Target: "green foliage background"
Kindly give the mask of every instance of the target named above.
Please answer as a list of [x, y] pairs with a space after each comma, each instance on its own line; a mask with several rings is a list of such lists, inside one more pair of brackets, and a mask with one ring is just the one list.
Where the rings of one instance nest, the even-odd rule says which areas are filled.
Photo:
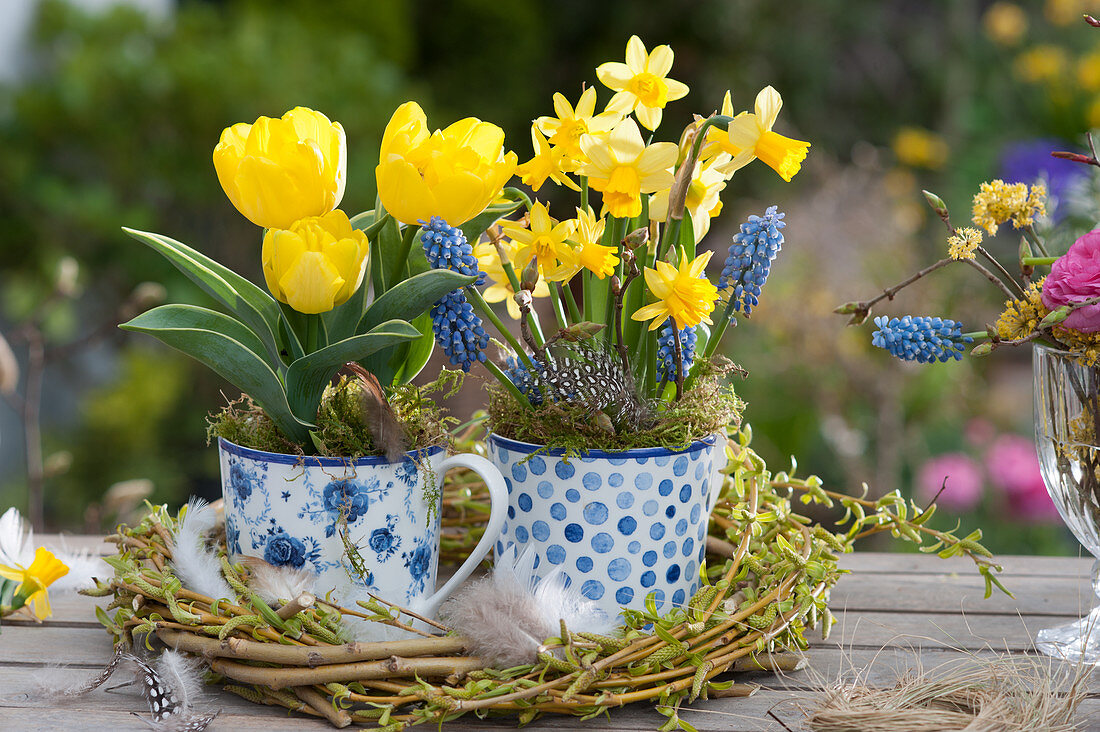
[[[621, 60], [626, 39], [635, 32], [650, 46], [669, 42], [677, 54], [673, 75], [691, 86], [690, 97], [670, 107], [658, 138], [674, 140], [693, 112], [708, 113], [731, 88], [737, 110], [750, 107], [757, 89], [772, 83], [784, 96], [781, 131], [812, 141], [811, 161], [789, 186], [759, 164], [734, 178], [724, 195], [726, 224], [713, 230], [709, 244], [721, 252], [736, 221], [773, 203], [803, 207], [802, 230], [793, 230], [757, 314], [730, 337], [730, 355], [753, 373], [740, 385], [761, 452], [776, 466], [797, 453], [803, 466], [845, 489], [853, 479], [907, 483], [913, 467], [901, 460], [894, 473], [842, 466], [823, 415], [834, 410], [875, 449], [885, 399], [898, 417], [912, 461], [958, 442], [966, 416], [988, 412], [974, 364], [963, 364], [898, 379], [899, 365], [870, 350], [868, 329], [846, 331], [831, 307], [892, 283], [909, 263], [937, 259], [943, 231], [913, 206], [919, 187], [932, 187], [964, 214], [972, 190], [995, 171], [997, 153], [1009, 139], [1056, 135], [1072, 143], [1087, 125], [1090, 96], [1075, 91], [1061, 95], [1020, 82], [1009, 70], [1015, 53], [984, 38], [979, 21], [990, 3], [972, 1], [775, 3], [771, 0], [679, 0], [664, 3], [512, 0], [332, 0], [323, 3], [183, 0], [166, 21], [152, 21], [123, 6], [93, 16], [57, 0], [43, 1], [35, 23], [27, 77], [0, 92], [0, 330], [22, 321], [51, 290], [60, 258], [71, 255], [81, 264], [82, 295], [53, 308], [46, 325], [52, 343], [64, 343], [118, 317], [118, 306], [142, 280], [163, 282], [170, 300], [203, 303], [203, 296], [158, 257], [121, 234], [120, 225], [165, 232], [259, 282], [258, 233], [234, 210], [218, 186], [209, 155], [223, 127], [302, 105], [321, 110], [345, 126], [349, 143], [348, 184], [343, 209], [372, 208], [378, 139], [394, 107], [417, 98], [437, 126], [471, 114], [500, 124], [522, 160], [530, 155], [529, 121], [550, 111], [553, 91], [574, 100], [602, 61]], [[84, 509], [115, 481], [152, 478], [158, 501], [178, 502], [190, 492], [214, 492], [216, 460], [201, 444], [204, 414], [221, 403], [223, 383], [177, 354], [114, 332], [77, 362], [58, 365], [47, 376], [47, 452], [70, 451], [72, 466], [48, 479], [48, 511], [54, 526], [80, 526]], [[813, 238], [815, 216], [850, 216], [861, 198], [826, 200], [855, 170], [870, 180], [867, 190], [898, 192], [876, 211], [917, 221], [906, 229], [884, 220], [828, 242]], [[905, 169], [894, 161], [889, 145], [902, 125], [933, 129], [951, 149], [949, 164], [938, 170]], [[1046, 40], [1080, 50], [1095, 40], [1086, 27], [1052, 27], [1038, 5], [1026, 8], [1032, 24], [1025, 44]], [[924, 290], [921, 300], [949, 313], [952, 305], [989, 319], [997, 300], [975, 298], [948, 279], [942, 290]], [[0, 504], [22, 505], [22, 465], [11, 465], [0, 479]], [[1019, 551], [1062, 548], [1056, 538], [1006, 545]], [[1028, 421], [999, 415], [999, 424], [1026, 433]]]

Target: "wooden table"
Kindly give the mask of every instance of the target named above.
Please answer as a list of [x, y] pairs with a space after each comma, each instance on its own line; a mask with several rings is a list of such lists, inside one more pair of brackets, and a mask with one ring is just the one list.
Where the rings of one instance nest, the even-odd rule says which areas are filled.
[[[1037, 630], [1072, 620], [1095, 604], [1089, 578], [1092, 560], [1079, 558], [1002, 557], [1005, 584], [1015, 593], [1015, 600], [999, 594], [983, 601], [983, 583], [968, 560], [943, 560], [927, 555], [862, 553], [843, 557], [842, 566], [853, 571], [834, 589], [831, 605], [839, 621], [827, 642], [816, 637], [807, 655], [809, 668], [782, 677], [772, 675], [740, 676], [762, 686], [752, 697], [702, 701], [681, 710], [681, 718], [703, 731], [798, 729], [806, 708], [813, 708], [817, 687], [844, 672], [871, 666], [870, 683], [891, 684], [896, 669], [921, 665], [928, 669], [970, 652], [991, 657], [995, 652], [1028, 653]], [[0, 633], [0, 730], [139, 730], [148, 728], [130, 712], [148, 717], [148, 706], [132, 686], [108, 693], [101, 688], [81, 698], [57, 702], [41, 701], [26, 695], [34, 686], [34, 675], [45, 672], [58, 681], [84, 679], [112, 656], [110, 637], [94, 619], [92, 598], [69, 596], [54, 599], [55, 615], [40, 627], [23, 621], [6, 621]], [[205, 708], [223, 710], [210, 730], [332, 730], [328, 723], [289, 714], [278, 708], [255, 705], [211, 686]], [[638, 704], [583, 723], [567, 717], [546, 716], [525, 727], [529, 730], [653, 730], [666, 720], [649, 705]], [[1089, 684], [1094, 693], [1080, 708], [1081, 729], [1100, 730], [1100, 684]], [[446, 729], [463, 730], [505, 729], [515, 727], [508, 719], [479, 720], [471, 716], [446, 725]]]

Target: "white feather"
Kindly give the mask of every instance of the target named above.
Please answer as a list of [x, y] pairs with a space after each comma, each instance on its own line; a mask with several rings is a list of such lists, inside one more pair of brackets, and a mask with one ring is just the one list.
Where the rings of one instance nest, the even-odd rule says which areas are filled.
[[[69, 568], [69, 572], [53, 583], [48, 590], [52, 593], [73, 591], [94, 586], [94, 577], [111, 575], [108, 566], [98, 557], [92, 556], [88, 550], [76, 552], [69, 550], [62, 536], [56, 544], [47, 544], [46, 547], [63, 563]], [[17, 509], [12, 506], [0, 518], [0, 565], [28, 567], [33, 562], [36, 549], [33, 539], [33, 533]]]
[[173, 692], [179, 702], [184, 713], [190, 713], [202, 695], [204, 683], [202, 679], [202, 665], [199, 660], [178, 651], [167, 649], [160, 656], [155, 663], [155, 667], [163, 680]]
[[57, 558], [69, 568], [69, 572], [50, 585], [50, 591], [70, 592], [95, 587], [95, 577], [108, 577], [112, 575], [112, 571], [101, 557], [92, 555], [89, 550], [72, 551], [67, 547], [64, 537], [59, 537], [57, 544], [46, 545]]
[[495, 666], [507, 667], [536, 662], [539, 646], [548, 638], [559, 634], [562, 619], [571, 630], [607, 634], [615, 628], [615, 622], [593, 603], [583, 598], [575, 588], [566, 586], [566, 577], [559, 569], [540, 581], [534, 573], [535, 554], [530, 546], [517, 556], [515, 546], [511, 544], [499, 558], [492, 574], [469, 583], [440, 609], [440, 616], [470, 642], [468, 650]]
[[184, 510], [184, 516], [178, 523], [172, 551], [172, 563], [176, 574], [186, 588], [212, 598], [234, 598], [233, 593], [221, 573], [220, 563], [215, 553], [207, 549], [204, 534], [213, 528], [217, 515], [210, 505], [200, 498], [192, 497]]
[[11, 507], [0, 518], [0, 563], [9, 566], [19, 565], [25, 567], [30, 565], [34, 558], [33, 533], [25, 523], [17, 508]]
[[248, 567], [250, 574], [248, 581], [249, 587], [266, 602], [273, 607], [278, 607], [280, 602], [294, 599], [306, 592], [313, 592], [317, 576], [310, 571], [286, 566], [277, 567], [255, 557], [242, 557], [243, 563]]

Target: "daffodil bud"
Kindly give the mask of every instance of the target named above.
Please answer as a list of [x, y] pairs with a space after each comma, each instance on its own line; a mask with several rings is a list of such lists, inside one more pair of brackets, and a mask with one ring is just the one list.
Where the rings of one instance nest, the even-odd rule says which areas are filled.
[[533, 291], [538, 283], [539, 277], [539, 268], [537, 259], [533, 258], [524, 269], [522, 273], [521, 284], [522, 289], [528, 291]]
[[231, 202], [250, 221], [263, 228], [288, 229], [296, 220], [327, 214], [338, 206], [344, 193], [346, 170], [346, 149], [345, 134], [341, 125], [330, 121], [323, 113], [297, 106], [279, 119], [260, 117], [254, 124], [239, 123], [225, 129], [213, 153], [213, 161], [220, 182]]
[[470, 117], [459, 121], [442, 130], [429, 132], [425, 113], [416, 102], [406, 102], [395, 111], [384, 131], [376, 174], [378, 194], [385, 209], [400, 222], [412, 225], [438, 215], [453, 226], [459, 226], [473, 218], [488, 206], [499, 194], [518, 164], [515, 152], [503, 152], [504, 132], [499, 126]]
[[326, 312], [343, 303], [359, 288], [364, 277], [369, 247], [365, 233], [352, 227], [345, 213], [338, 209], [322, 216], [310, 217], [294, 222], [289, 229], [271, 229], [265, 234], [262, 250], [263, 272], [269, 289], [276, 298], [300, 312], [311, 314]]

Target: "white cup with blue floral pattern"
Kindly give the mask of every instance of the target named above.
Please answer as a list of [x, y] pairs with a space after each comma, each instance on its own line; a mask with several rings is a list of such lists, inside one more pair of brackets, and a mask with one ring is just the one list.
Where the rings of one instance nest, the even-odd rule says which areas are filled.
[[646, 448], [615, 452], [591, 450], [568, 459], [564, 452], [493, 435], [488, 440], [489, 457], [503, 474], [508, 493], [508, 515], [494, 549], [499, 558], [511, 543], [520, 551], [531, 545], [536, 553], [535, 575], [540, 577], [559, 567], [584, 597], [596, 603], [610, 617], [618, 616], [621, 608], [644, 609], [646, 597], [652, 594], [657, 608], [661, 613], [685, 604], [698, 589], [710, 513], [722, 485], [721, 471], [726, 465], [726, 436], [716, 433], [681, 450]]
[[[507, 497], [501, 473], [484, 458], [468, 454], [445, 455], [441, 447], [407, 453], [401, 462], [389, 462], [383, 457], [365, 457], [356, 460], [281, 454], [249, 449], [219, 438], [219, 449], [228, 547], [231, 558], [258, 556], [273, 565], [305, 569], [317, 575], [315, 590], [321, 595], [331, 592], [334, 599], [352, 606], [372, 594], [431, 618], [450, 592], [457, 588], [488, 553], [504, 521]], [[436, 590], [443, 477], [450, 468], [467, 467], [482, 476], [491, 499], [490, 517], [483, 538], [444, 586]], [[345, 538], [357, 547], [358, 560], [348, 556]]]

